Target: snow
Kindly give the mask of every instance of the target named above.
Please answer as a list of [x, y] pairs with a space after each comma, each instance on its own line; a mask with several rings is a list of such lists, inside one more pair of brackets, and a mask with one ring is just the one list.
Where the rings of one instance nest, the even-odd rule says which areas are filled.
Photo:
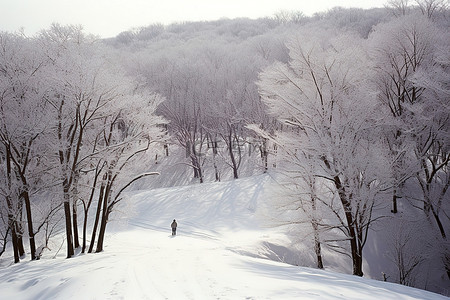
[[[287, 238], [280, 228], [266, 228], [257, 212], [264, 204], [264, 189], [269, 187], [270, 177], [264, 175], [220, 183], [209, 183], [178, 187], [138, 191], [128, 194], [127, 206], [122, 206], [114, 221], [109, 224], [105, 251], [97, 254], [80, 255], [66, 260], [63, 249], [53, 260], [55, 249], [40, 261], [26, 261], [0, 269], [0, 299], [205, 299], [449, 299], [444, 296], [395, 284], [283, 263], [283, 255], [291, 255], [284, 246]], [[174, 218], [178, 223], [177, 237], [172, 237], [170, 225]]]

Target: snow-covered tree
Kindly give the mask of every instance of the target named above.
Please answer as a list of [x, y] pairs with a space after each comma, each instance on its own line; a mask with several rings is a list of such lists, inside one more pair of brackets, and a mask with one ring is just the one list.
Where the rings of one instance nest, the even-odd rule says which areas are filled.
[[103, 125], [99, 142], [100, 146], [98, 150], [102, 155], [98, 159], [97, 167], [101, 163], [105, 166], [103, 171], [96, 169], [94, 175], [103, 174], [100, 184], [100, 191], [97, 206], [97, 213], [89, 252], [92, 252], [96, 233], [96, 227], [100, 223], [96, 252], [102, 252], [107, 223], [113, 211], [123, 198], [122, 192], [134, 182], [146, 176], [154, 175], [158, 173], [147, 171], [147, 166], [144, 162], [150, 160], [149, 152], [156, 143], [161, 142], [164, 134], [162, 125], [166, 122], [161, 118], [156, 116], [155, 112], [158, 106], [163, 100], [159, 95], [128, 90], [121, 90], [128, 93], [128, 97], [122, 98], [115, 115], [105, 116], [102, 121]]
[[[203, 73], [201, 69], [201, 64], [196, 62], [195, 51], [186, 53], [183, 53], [181, 49], [176, 49], [174, 53], [168, 52], [169, 58], [165, 55], [161, 57], [146, 71], [148, 87], [163, 95], [166, 99], [160, 110], [163, 115], [169, 120], [168, 129], [177, 144], [184, 148], [188, 165], [192, 167], [193, 173], [193, 177], [203, 183], [204, 177], [203, 171], [204, 158], [203, 153], [206, 149], [206, 140], [207, 134], [202, 125], [204, 118], [204, 110], [201, 100], [201, 90], [199, 87]], [[173, 63], [171, 55], [178, 57], [177, 63]]]
[[[287, 126], [288, 138], [284, 132], [279, 132], [272, 138], [291, 155], [303, 151], [302, 159], [311, 160], [310, 165], [317, 165], [315, 177], [326, 185], [328, 198], [318, 197], [334, 217], [336, 223], [328, 225], [340, 230], [342, 236], [334, 239], [349, 241], [353, 270], [353, 274], [362, 276], [363, 249], [367, 236], [368, 229], [375, 218], [374, 209], [378, 204], [378, 196], [387, 181], [384, 170], [385, 159], [379, 145], [374, 96], [370, 89], [367, 56], [361, 47], [362, 41], [352, 36], [340, 36], [336, 38], [321, 39], [318, 34], [316, 39], [306, 38], [293, 39], [289, 44], [291, 61], [288, 65], [278, 63], [267, 69], [261, 74], [259, 85], [262, 99], [269, 109], [269, 113]], [[348, 43], [354, 46], [348, 48]]]
[[[42, 33], [39, 39], [52, 62], [50, 71], [51, 87], [47, 99], [52, 108], [49, 112], [54, 118], [51, 125], [54, 162], [60, 167], [58, 172], [65, 215], [67, 250], [67, 257], [73, 257], [75, 248], [80, 247], [78, 232], [78, 209], [80, 198], [84, 208], [83, 243], [83, 251], [86, 247], [86, 220], [88, 211], [99, 180], [98, 175], [105, 178], [101, 183], [100, 192], [104, 186], [107, 191], [97, 205], [102, 213], [100, 232], [101, 241], [96, 248], [101, 249], [107, 221], [114, 205], [110, 203], [111, 189], [117, 185], [116, 177], [125, 175], [123, 168], [138, 159], [137, 153], [145, 153], [149, 149], [148, 140], [158, 139], [149, 132], [163, 120], [153, 115], [161, 98], [151, 94], [146, 95], [147, 99], [136, 94], [137, 84], [125, 76], [123, 70], [111, 60], [116, 56], [111, 52], [107, 59], [104, 55], [106, 50], [91, 37], [86, 35], [77, 27], [65, 27], [54, 24], [51, 29]], [[82, 183], [92, 183], [92, 188], [84, 189]], [[85, 177], [94, 174], [94, 180], [88, 181]], [[140, 175], [129, 172], [129, 176]], [[94, 228], [93, 239], [96, 233]]]
[[393, 15], [398, 17], [400, 16], [404, 16], [408, 14], [411, 8], [409, 4], [411, 2], [408, 0], [391, 0], [387, 1], [387, 6], [391, 11], [393, 14]]
[[[449, 67], [448, 47], [448, 33], [444, 32], [431, 19], [421, 15], [409, 15], [376, 27], [371, 37], [371, 44], [374, 51], [372, 55], [376, 69], [375, 81], [380, 92], [378, 99], [384, 106], [390, 109], [392, 119], [386, 129], [386, 142], [391, 154], [397, 163], [393, 165], [392, 172], [395, 180], [393, 213], [397, 211], [396, 205], [397, 191], [415, 207], [422, 210], [430, 224], [441, 238], [442, 254], [445, 267], [449, 276], [448, 245], [446, 227], [449, 206], [448, 199], [449, 174], [448, 165], [450, 158], [448, 151], [449, 129], [448, 99]], [[417, 196], [417, 186], [421, 192], [421, 196]]]
[[449, 1], [447, 0], [418, 0], [414, 1], [416, 2], [420, 9], [423, 15], [427, 16], [428, 18], [432, 19], [436, 14], [445, 12], [449, 7]]
[[[21, 238], [24, 233], [23, 225], [26, 224], [30, 245], [31, 259], [37, 259], [35, 232], [32, 209], [32, 195], [45, 186], [44, 175], [46, 171], [45, 159], [41, 156], [47, 150], [43, 142], [48, 122], [47, 110], [49, 105], [45, 100], [46, 87], [44, 73], [47, 60], [40, 51], [35, 50], [36, 44], [31, 40], [15, 34], [0, 34], [1, 49], [0, 56], [0, 108], [0, 127], [1, 161], [4, 168], [4, 180], [2, 184], [2, 193], [5, 197], [9, 208], [10, 224], [14, 249], [21, 244]], [[23, 206], [25, 210], [26, 221], [21, 220]], [[18, 261], [17, 255], [14, 260]]]

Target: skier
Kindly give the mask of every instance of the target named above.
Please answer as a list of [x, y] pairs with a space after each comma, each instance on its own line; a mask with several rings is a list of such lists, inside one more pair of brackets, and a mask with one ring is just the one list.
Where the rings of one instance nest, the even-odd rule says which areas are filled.
[[172, 236], [176, 235], [176, 233], [177, 223], [175, 219], [174, 219], [171, 225], [172, 231]]

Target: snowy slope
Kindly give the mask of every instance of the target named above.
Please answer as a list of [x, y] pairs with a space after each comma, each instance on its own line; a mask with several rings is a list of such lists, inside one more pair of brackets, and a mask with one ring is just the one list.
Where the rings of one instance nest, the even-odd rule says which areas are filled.
[[[45, 258], [39, 261], [19, 263], [0, 270], [0, 299], [449, 299], [443, 296], [425, 291], [353, 276], [294, 266], [280, 262], [284, 259], [280, 255], [293, 255], [281, 246], [286, 242], [286, 238], [279, 230], [263, 228], [256, 212], [258, 208], [264, 205], [264, 189], [270, 179], [266, 175], [222, 183], [212, 183], [135, 192], [129, 195], [128, 207], [123, 206], [121, 212], [110, 225], [104, 253], [83, 255], [67, 260], [62, 252], [54, 259]], [[178, 235], [173, 238], [170, 234], [170, 223], [175, 218], [179, 221]]]

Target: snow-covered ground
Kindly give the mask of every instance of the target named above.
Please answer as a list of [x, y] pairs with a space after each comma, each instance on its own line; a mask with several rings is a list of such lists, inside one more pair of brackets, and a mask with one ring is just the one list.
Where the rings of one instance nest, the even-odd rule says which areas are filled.
[[[264, 204], [264, 188], [269, 180], [269, 176], [257, 176], [249, 178], [220, 183], [210, 183], [179, 187], [134, 192], [129, 195], [128, 206], [122, 206], [122, 214], [116, 214], [116, 221], [109, 224], [105, 252], [97, 254], [82, 255], [65, 260], [63, 250], [53, 259], [49, 256], [37, 261], [26, 261], [0, 269], [0, 299], [230, 299], [439, 299], [449, 299], [444, 296], [404, 286], [348, 275], [285, 264], [281, 256], [291, 254], [281, 245], [286, 244], [286, 238], [280, 229], [265, 228], [257, 214], [258, 208]], [[178, 221], [178, 235], [173, 238], [170, 233], [170, 224], [174, 218]]]

